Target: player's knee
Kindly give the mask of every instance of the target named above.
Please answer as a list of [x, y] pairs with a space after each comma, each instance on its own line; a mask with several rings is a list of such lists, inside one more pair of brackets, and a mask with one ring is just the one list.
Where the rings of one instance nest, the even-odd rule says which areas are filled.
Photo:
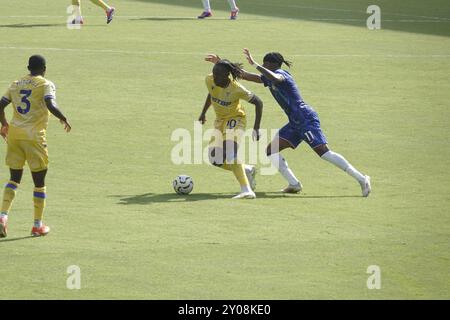
[[319, 157], [321, 157], [326, 153], [330, 151], [330, 150], [326, 144], [321, 144], [323, 145], [320, 145], [314, 148], [314, 150]]

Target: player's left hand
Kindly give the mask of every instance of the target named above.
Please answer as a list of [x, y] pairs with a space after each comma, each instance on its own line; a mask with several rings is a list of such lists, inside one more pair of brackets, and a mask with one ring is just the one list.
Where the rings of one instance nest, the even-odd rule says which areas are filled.
[[206, 121], [206, 115], [202, 113], [199, 118], [198, 121], [203, 125]]
[[259, 141], [260, 137], [260, 134], [259, 129], [255, 129], [254, 127], [252, 134], [252, 137], [253, 141]]
[[71, 126], [67, 120], [66, 121], [62, 120], [60, 120], [60, 122], [63, 126], [64, 124], [64, 129], [68, 134], [71, 130]]
[[221, 60], [219, 56], [215, 54], [208, 54], [205, 59], [205, 61], [208, 61], [214, 64], [215, 64]]
[[0, 130], [0, 134], [6, 142], [7, 140], [9, 126], [8, 125], [6, 126], [2, 126]]

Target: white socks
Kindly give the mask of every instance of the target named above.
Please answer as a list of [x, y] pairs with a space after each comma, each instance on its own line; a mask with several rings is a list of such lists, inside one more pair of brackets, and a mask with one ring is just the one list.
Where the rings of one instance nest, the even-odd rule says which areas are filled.
[[332, 151], [327, 152], [321, 156], [321, 158], [335, 165], [340, 168], [355, 179], [361, 184], [365, 182], [365, 176], [362, 174], [357, 170], [341, 155]]
[[[351, 176], [361, 184], [365, 184], [365, 176], [357, 170], [341, 155], [332, 151], [329, 151], [321, 156], [321, 158], [335, 165], [344, 171]], [[276, 153], [269, 156], [269, 160], [270, 159], [273, 166], [278, 169], [282, 176], [287, 180], [290, 185], [296, 185], [300, 182], [295, 176], [292, 171], [288, 166], [288, 164], [280, 153]]]
[[209, 12], [211, 11], [210, 2], [209, 0], [202, 0], [203, 5], [204, 9], [205, 12]]
[[236, 5], [235, 0], [228, 0], [228, 2], [232, 11], [237, 11], [238, 9]]
[[[202, 0], [203, 5], [204, 9], [204, 11], [208, 12], [211, 11], [210, 1], [208, 0]], [[234, 11], [238, 10], [237, 6], [236, 5], [235, 0], [228, 0], [228, 2], [232, 11]]]
[[295, 176], [289, 167], [286, 161], [280, 153], [270, 154], [269, 159], [270, 159], [273, 166], [278, 169], [282, 176], [287, 180], [290, 185], [298, 185], [299, 181]]

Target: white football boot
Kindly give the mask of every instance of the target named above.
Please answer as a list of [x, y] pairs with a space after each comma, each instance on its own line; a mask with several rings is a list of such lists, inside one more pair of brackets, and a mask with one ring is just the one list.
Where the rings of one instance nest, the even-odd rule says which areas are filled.
[[291, 193], [295, 194], [301, 192], [302, 190], [302, 184], [300, 182], [296, 185], [289, 185], [285, 188], [281, 190], [281, 192], [286, 193]]
[[232, 198], [233, 199], [255, 199], [256, 197], [255, 193], [253, 191], [250, 191], [246, 192], [242, 192]]

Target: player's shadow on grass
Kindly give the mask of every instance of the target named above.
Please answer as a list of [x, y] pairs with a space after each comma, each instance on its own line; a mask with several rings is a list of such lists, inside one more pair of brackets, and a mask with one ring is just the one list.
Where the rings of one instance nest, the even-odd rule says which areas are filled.
[[18, 24], [0, 25], [0, 28], [26, 28], [45, 27], [57, 27], [66, 26], [66, 24], [65, 23], [53, 24], [28, 24], [18, 23]]
[[198, 20], [197, 18], [189, 17], [142, 17], [140, 18], [131, 18], [128, 20], [135, 21], [139, 20], [148, 21], [174, 21], [193, 20]]
[[[128, 20], [133, 21], [197, 21], [202, 20], [195, 17], [162, 17], [151, 16], [147, 17], [131, 18]], [[214, 23], [214, 21], [217, 21], [230, 20], [229, 17], [217, 17], [213, 19], [209, 19], [204, 22], [207, 22]], [[246, 21], [260, 21], [264, 19], [248, 19], [247, 17]]]
[[[0, 25], [0, 29], [3, 28], [36, 28], [55, 27], [67, 27], [67, 23], [51, 24], [29, 24], [17, 23], [19, 24]], [[92, 24], [88, 24], [90, 25], [83, 25], [82, 28], [90, 27], [105, 27], [105, 25], [104, 24], [98, 25]]]
[[234, 194], [202, 193], [196, 193], [188, 195], [180, 195], [173, 193], [160, 194], [150, 193], [146, 193], [144, 194], [131, 196], [117, 195], [113, 195], [109, 197], [114, 197], [119, 198], [119, 204], [127, 205], [134, 204], [140, 204], [163, 203], [169, 203], [190, 202], [206, 200], [213, 200], [231, 198]]
[[36, 238], [36, 237], [30, 235], [28, 236], [12, 238], [0, 239], [0, 244], [4, 242], [18, 241], [21, 240]]
[[[119, 204], [127, 205], [140, 204], [142, 205], [154, 203], [170, 203], [191, 202], [209, 200], [230, 199], [236, 194], [232, 193], [195, 193], [188, 195], [180, 195], [173, 193], [158, 194], [152, 193], [146, 193], [144, 194], [131, 196], [119, 195], [112, 195], [109, 197], [119, 198]], [[290, 199], [295, 199], [299, 200], [304, 199], [337, 198], [359, 198], [362, 196], [350, 195], [303, 195], [301, 194], [297, 195], [277, 193], [256, 192], [257, 199], [275, 199], [279, 198]]]

